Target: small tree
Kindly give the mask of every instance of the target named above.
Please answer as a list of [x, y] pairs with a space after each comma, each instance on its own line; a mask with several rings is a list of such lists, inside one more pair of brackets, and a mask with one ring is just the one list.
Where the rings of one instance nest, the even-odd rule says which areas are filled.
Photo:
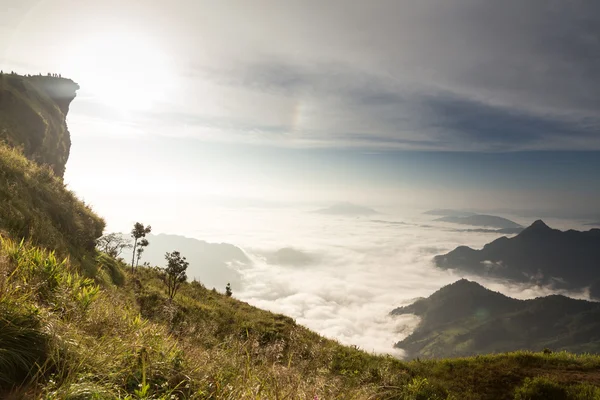
[[139, 264], [139, 261], [143, 252], [144, 252], [144, 248], [148, 246], [149, 245], [149, 241], [147, 239], [143, 238], [144, 239], [141, 239], [137, 246], [136, 255], [137, 256], [136, 259], [135, 267], [137, 268]]
[[134, 265], [138, 243], [138, 240], [144, 238], [147, 234], [151, 232], [151, 225], [145, 226], [142, 223], [136, 222], [131, 232], [131, 236], [134, 240], [132, 256], [132, 264], [131, 262], [132, 270], [132, 274], [134, 271]]
[[100, 237], [97, 241], [97, 246], [99, 250], [105, 252], [110, 256], [114, 258], [119, 257], [123, 250], [126, 249], [131, 248], [132, 246], [125, 237], [118, 233], [111, 233]]
[[229, 283], [227, 283], [225, 293], [228, 297], [231, 297], [233, 293], [231, 288], [231, 284]]
[[177, 291], [183, 282], [185, 282], [187, 278], [186, 271], [189, 265], [185, 257], [182, 257], [179, 251], [172, 251], [174, 252], [164, 254], [167, 261], [167, 266], [165, 269], [165, 282], [167, 287], [169, 299], [173, 299]]

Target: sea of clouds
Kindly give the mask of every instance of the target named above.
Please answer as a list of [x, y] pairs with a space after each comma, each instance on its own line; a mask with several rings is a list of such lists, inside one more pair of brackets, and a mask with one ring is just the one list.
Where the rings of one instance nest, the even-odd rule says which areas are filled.
[[[462, 244], [477, 248], [503, 235], [492, 233], [461, 232], [464, 227], [433, 221], [436, 217], [415, 213], [406, 215], [390, 214], [355, 217], [320, 215], [308, 210], [277, 209], [232, 209], [212, 210], [210, 214], [203, 216], [201, 230], [188, 231], [186, 235], [213, 242], [228, 242], [240, 247], [252, 259], [250, 264], [233, 266], [240, 275], [240, 287], [234, 287], [234, 296], [255, 306], [292, 317], [299, 323], [327, 337], [348, 345], [355, 345], [366, 351], [403, 356], [402, 350], [393, 348], [394, 344], [408, 335], [419, 324], [416, 316], [389, 317], [389, 312], [396, 307], [409, 304], [417, 298], [428, 296], [443, 286], [460, 279], [454, 272], [438, 270], [432, 263], [433, 256], [445, 253]], [[508, 284], [483, 278], [471, 277], [485, 286], [515, 298], [532, 298], [553, 293], [552, 289]], [[532, 221], [516, 220], [526, 225]], [[585, 297], [584, 293], [571, 296]]]

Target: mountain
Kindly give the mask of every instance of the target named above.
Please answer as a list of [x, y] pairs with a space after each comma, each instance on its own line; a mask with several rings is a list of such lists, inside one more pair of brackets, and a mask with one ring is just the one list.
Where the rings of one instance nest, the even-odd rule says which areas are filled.
[[[165, 253], [176, 250], [186, 257], [190, 264], [187, 275], [191, 278], [193, 277], [209, 288], [216, 288], [222, 292], [227, 284], [231, 283], [233, 290], [241, 290], [241, 281], [239, 273], [231, 266], [235, 264], [249, 264], [251, 261], [241, 249], [231, 244], [225, 243], [210, 243], [205, 241], [178, 235], [160, 234], [156, 235], [150, 234], [146, 236], [150, 244], [145, 248], [140, 263], [148, 262], [152, 265], [164, 267], [165, 263]], [[132, 256], [124, 256], [128, 261]]]
[[63, 177], [71, 146], [70, 134], [67, 128], [66, 119], [70, 103], [75, 97], [79, 86], [70, 79], [44, 76], [23, 76], [15, 74], [0, 74], [0, 142], [4, 142], [13, 147], [20, 148], [25, 156], [36, 163], [49, 165], [58, 177]]
[[437, 291], [426, 299], [420, 299], [411, 305], [393, 310], [390, 315], [414, 314], [422, 318], [414, 333], [395, 345], [408, 352], [411, 357], [447, 357], [466, 356], [485, 353], [495, 353], [527, 349], [537, 351], [549, 348], [554, 351], [563, 350], [579, 353], [600, 353], [600, 303], [572, 299], [567, 297], [555, 295], [528, 300], [516, 300], [485, 288], [477, 283], [462, 279]]
[[474, 214], [476, 215], [462, 216], [447, 216], [440, 218], [436, 219], [436, 221], [440, 221], [454, 223], [459, 224], [476, 226], [491, 227], [503, 229], [518, 229], [522, 226], [510, 220], [501, 217], [490, 215], [484, 215]]
[[434, 257], [434, 263], [439, 267], [445, 269], [455, 269], [467, 273], [498, 278], [509, 279], [514, 281], [550, 285], [560, 288], [571, 289], [582, 289], [600, 280], [600, 228], [582, 232], [573, 230], [565, 231], [550, 228], [542, 220], [538, 220], [513, 238], [502, 237], [487, 244], [479, 251], [462, 245], [447, 254]]
[[359, 216], [367, 215], [371, 215], [378, 214], [378, 212], [370, 208], [345, 202], [341, 203], [338, 203], [326, 208], [314, 211], [315, 213], [333, 215]]
[[434, 210], [429, 210], [423, 213], [423, 214], [430, 215], [442, 216], [465, 217], [475, 215], [477, 214], [472, 212], [462, 210], [446, 209], [432, 209]]

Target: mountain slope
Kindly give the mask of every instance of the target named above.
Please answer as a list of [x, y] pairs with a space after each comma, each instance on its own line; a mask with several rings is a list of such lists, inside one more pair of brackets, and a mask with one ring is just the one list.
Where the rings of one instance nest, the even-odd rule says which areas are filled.
[[70, 135], [66, 123], [66, 117], [70, 103], [75, 97], [79, 86], [71, 80], [61, 78], [41, 76], [33, 76], [27, 77], [14, 74], [0, 74], [0, 142], [4, 142], [10, 146], [20, 148], [26, 157], [40, 164], [50, 165], [56, 175], [60, 177], [64, 176], [65, 166], [68, 159], [71, 145]]
[[413, 357], [450, 357], [521, 350], [526, 349], [540, 351], [545, 348], [583, 353], [589, 352], [600, 353], [600, 303], [572, 299], [556, 295], [530, 300], [517, 300], [489, 290], [478, 284], [463, 279], [439, 290], [426, 299], [421, 299], [409, 306], [393, 310], [391, 315], [414, 314], [422, 318], [418, 327], [411, 335], [395, 345], [405, 350]]
[[444, 255], [435, 256], [434, 261], [437, 266], [444, 269], [455, 269], [469, 273], [486, 276], [509, 279], [520, 282], [533, 282], [571, 289], [582, 289], [600, 280], [600, 228], [582, 232], [573, 230], [563, 231], [549, 228], [543, 221], [538, 220], [513, 238], [502, 237], [486, 245], [478, 251], [463, 245]]
[[540, 375], [558, 389], [579, 400], [581, 392], [600, 396], [600, 357], [522, 352], [460, 359], [403, 361], [387, 356], [376, 356], [322, 337], [297, 324], [290, 318], [258, 309], [235, 299], [207, 289], [199, 282], [184, 283], [173, 300], [167, 298], [161, 272], [154, 268], [139, 268], [135, 275], [128, 274], [128, 265], [106, 259], [104, 263], [120, 270], [126, 279], [118, 287], [107, 281], [101, 286], [81, 277], [67, 261], [61, 261], [48, 252], [0, 238], [0, 367], [0, 398], [97, 399], [131, 398], [160, 399], [358, 399], [513, 399], [515, 392], [531, 386], [530, 378]]

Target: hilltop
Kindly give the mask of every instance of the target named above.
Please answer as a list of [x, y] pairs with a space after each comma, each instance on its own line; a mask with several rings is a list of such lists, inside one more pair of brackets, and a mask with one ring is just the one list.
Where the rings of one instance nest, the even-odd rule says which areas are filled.
[[522, 350], [541, 351], [545, 348], [560, 351], [564, 350], [579, 353], [600, 353], [600, 303], [572, 299], [567, 297], [556, 295], [528, 300], [517, 300], [489, 290], [477, 283], [463, 279], [444, 287], [425, 299], [421, 299], [410, 305], [392, 310], [391, 315], [414, 314], [422, 318], [415, 332], [395, 345], [409, 352], [411, 357], [451, 357]]

